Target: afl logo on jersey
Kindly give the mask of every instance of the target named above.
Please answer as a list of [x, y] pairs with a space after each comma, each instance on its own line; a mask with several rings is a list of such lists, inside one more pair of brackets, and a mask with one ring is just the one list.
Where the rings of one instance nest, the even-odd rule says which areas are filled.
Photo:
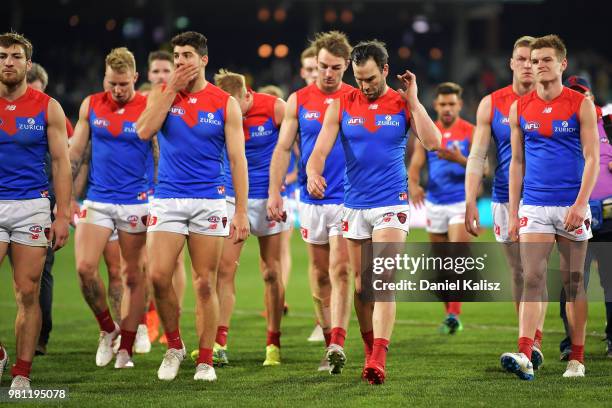
[[351, 117], [351, 118], [347, 120], [347, 125], [352, 126], [354, 126], [363, 125], [365, 122], [364, 118], [360, 117]]
[[102, 118], [96, 118], [95, 120], [94, 118], [93, 124], [94, 126], [102, 128], [105, 128], [109, 126], [109, 122], [106, 120]]
[[320, 113], [316, 111], [309, 111], [305, 113], [304, 112], [303, 118], [306, 120], [316, 120], [320, 117]]
[[178, 106], [172, 106], [169, 111], [170, 113], [171, 114], [177, 116], [181, 116], [185, 114], [185, 110], [182, 108]]
[[524, 130], [528, 131], [535, 130], [539, 129], [540, 125], [539, 122], [531, 121], [533, 122], [527, 122], [524, 126]]

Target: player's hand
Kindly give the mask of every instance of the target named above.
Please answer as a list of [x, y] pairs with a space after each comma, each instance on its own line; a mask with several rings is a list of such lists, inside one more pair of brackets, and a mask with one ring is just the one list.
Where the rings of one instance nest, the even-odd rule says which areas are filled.
[[416, 76], [407, 69], [403, 74], [397, 75], [397, 79], [401, 82], [401, 87], [398, 91], [404, 100], [411, 106], [415, 106], [419, 104], [418, 95], [418, 89], [416, 80]]
[[191, 64], [185, 64], [175, 69], [168, 82], [168, 87], [175, 92], [179, 92], [187, 87], [190, 82], [197, 78], [200, 69], [198, 66]]
[[569, 209], [565, 216], [564, 221], [564, 227], [567, 232], [572, 232], [581, 227], [584, 222], [589, 205], [583, 204], [574, 203]]
[[466, 202], [465, 225], [466, 231], [475, 237], [477, 237], [479, 233], [480, 226], [479, 215], [479, 211], [477, 207], [476, 202]]
[[80, 207], [76, 200], [73, 198], [70, 203], [70, 217], [69, 222], [72, 227], [76, 227], [76, 217], [77, 219], [80, 213]]
[[53, 243], [53, 250], [56, 251], [62, 248], [66, 243], [69, 237], [69, 220], [65, 217], [59, 217], [55, 219], [51, 226], [48, 240]]
[[325, 190], [327, 186], [326, 181], [324, 177], [320, 175], [309, 175], [307, 180], [307, 189], [310, 195], [321, 200], [324, 196]]
[[277, 193], [278, 194], [269, 195], [267, 203], [267, 216], [271, 219], [280, 222], [286, 220], [286, 212], [284, 209], [284, 203], [281, 194]]
[[438, 158], [457, 163], [461, 163], [465, 161], [465, 157], [462, 153], [460, 149], [453, 145], [449, 148], [441, 148], [437, 150], [437, 154]]
[[509, 218], [508, 234], [508, 238], [513, 242], [518, 242], [519, 240], [519, 236], [518, 232], [519, 228], [519, 220], [518, 215], [514, 216], [510, 215]]
[[235, 244], [245, 241], [248, 237], [250, 233], [250, 228], [248, 218], [246, 212], [236, 212], [234, 215], [230, 224], [230, 229], [229, 238], [233, 240]]
[[417, 209], [424, 205], [425, 199], [425, 190], [421, 186], [417, 184], [412, 184], [414, 185], [409, 186], [410, 201], [412, 201], [412, 202]]

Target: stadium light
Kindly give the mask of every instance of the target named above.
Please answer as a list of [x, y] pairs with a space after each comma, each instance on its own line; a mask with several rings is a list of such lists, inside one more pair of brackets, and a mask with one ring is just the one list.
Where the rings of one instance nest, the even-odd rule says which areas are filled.
[[258, 56], [261, 58], [268, 58], [272, 55], [273, 49], [271, 45], [264, 43], [259, 46], [258, 51]]
[[274, 49], [274, 53], [275, 57], [280, 58], [284, 58], [288, 55], [289, 49], [287, 45], [285, 44], [278, 44]]
[[258, 12], [257, 17], [259, 21], [264, 22], [268, 21], [270, 18], [271, 14], [269, 9], [265, 7], [263, 7], [258, 10]]
[[77, 15], [72, 15], [69, 19], [69, 25], [73, 27], [74, 27], [79, 24], [79, 16]]
[[412, 26], [413, 29], [416, 33], [423, 34], [428, 32], [430, 27], [426, 17], [424, 16], [416, 16]]

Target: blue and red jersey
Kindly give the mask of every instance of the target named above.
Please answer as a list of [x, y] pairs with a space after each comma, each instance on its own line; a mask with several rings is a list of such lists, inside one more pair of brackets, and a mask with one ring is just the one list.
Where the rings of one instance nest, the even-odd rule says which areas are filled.
[[225, 144], [225, 133], [226, 111], [229, 95], [211, 83], [207, 83], [204, 89], [194, 93], [180, 92], [172, 103], [166, 119], [158, 135], [160, 154], [158, 173], [158, 182], [155, 192], [156, 198], [189, 198], [220, 199], [225, 198], [225, 179], [223, 167], [223, 159]]
[[525, 169], [523, 203], [527, 205], [546, 206], [569, 206], [574, 204], [581, 185], [584, 161], [580, 136], [580, 125], [579, 114], [584, 95], [563, 86], [562, 93], [551, 101], [543, 101], [534, 90], [517, 101], [517, 114], [519, 123], [524, 135]]
[[[438, 157], [436, 152], [427, 151], [427, 161], [429, 178], [427, 188], [427, 200], [435, 204], [451, 204], [465, 201], [465, 178], [466, 170], [464, 166]], [[474, 128], [472, 124], [458, 117], [450, 128], [444, 128], [440, 121], [435, 122], [442, 135], [441, 146], [447, 149], [459, 149], [464, 156], [468, 156]]]
[[[248, 168], [249, 191], [248, 198], [259, 199], [268, 199], [269, 174], [270, 164], [273, 152], [278, 140], [280, 124], [275, 122], [274, 109], [277, 97], [266, 94], [252, 92], [253, 102], [251, 107], [243, 118], [243, 129], [245, 140], [245, 151]], [[225, 155], [225, 189], [228, 196], [235, 196], [232, 180], [229, 159]]]
[[410, 125], [410, 115], [406, 104], [398, 92], [389, 88], [386, 93], [374, 101], [369, 101], [360, 90], [354, 89], [341, 97], [340, 104], [341, 141], [346, 159], [346, 175], [344, 185], [344, 205], [349, 208], [362, 209], [408, 204], [408, 194], [406, 170], [404, 159], [406, 149], [407, 135]]
[[513, 91], [512, 84], [496, 91], [491, 94], [491, 113], [490, 117], [491, 129], [491, 134], [496, 145], [496, 152], [497, 164], [493, 181], [492, 202], [505, 203], [509, 202], [509, 168], [512, 154], [511, 147], [511, 130], [509, 122], [509, 111], [513, 102], [521, 97]]
[[136, 122], [146, 106], [146, 97], [137, 93], [127, 104], [119, 104], [113, 100], [110, 92], [101, 92], [90, 96], [88, 118], [90, 128], [92, 148], [91, 166], [87, 199], [98, 202], [118, 204], [134, 204], [147, 203], [148, 182], [145, 175], [147, 157], [151, 150], [151, 142], [139, 139], [135, 126]]
[[47, 131], [48, 121], [47, 112], [50, 96], [28, 87], [23, 95], [12, 102], [0, 97], [0, 200], [21, 200], [48, 197], [48, 176], [45, 170], [45, 165], [48, 149]]
[[334, 145], [327, 158], [322, 176], [326, 179], [327, 186], [324, 198], [318, 199], [309, 195], [307, 187], [306, 165], [315, 145], [319, 133], [321, 129], [325, 113], [332, 101], [352, 91], [353, 87], [343, 83], [338, 91], [331, 94], [324, 94], [314, 83], [301, 89], [296, 92], [297, 102], [297, 114], [299, 130], [300, 150], [298, 181], [301, 187], [300, 198], [301, 202], [312, 204], [342, 204], [344, 200], [344, 191], [343, 184], [345, 168], [345, 158], [339, 139]]

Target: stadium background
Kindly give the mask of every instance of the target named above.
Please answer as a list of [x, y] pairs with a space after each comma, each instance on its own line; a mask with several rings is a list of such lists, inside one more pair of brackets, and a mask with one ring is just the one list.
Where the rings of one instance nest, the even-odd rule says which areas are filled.
[[[299, 55], [315, 31], [337, 29], [347, 33], [352, 43], [377, 37], [388, 44], [392, 74], [408, 68], [417, 74], [421, 99], [429, 109], [434, 84], [451, 79], [465, 87], [463, 117], [473, 122], [479, 98], [512, 80], [507, 64], [513, 40], [522, 35], [560, 34], [569, 49], [568, 73], [588, 76], [600, 106], [612, 99], [610, 79], [611, 48], [604, 35], [608, 16], [596, 10], [605, 3], [584, 1], [288, 1], [191, 1], [147, 0], [98, 2], [66, 0], [40, 2], [5, 0], [0, 22], [3, 31], [14, 30], [25, 34], [34, 44], [34, 59], [49, 71], [50, 83], [47, 92], [61, 102], [68, 116], [74, 120], [82, 98], [101, 89], [104, 56], [111, 48], [124, 45], [134, 51], [142, 83], [146, 77], [146, 58], [149, 51], [168, 47], [168, 41], [175, 32], [196, 29], [209, 38], [208, 79], [222, 66], [248, 75], [253, 88], [268, 84], [280, 85], [287, 93], [300, 87]], [[444, 311], [439, 304], [419, 303], [401, 304], [390, 353], [389, 382], [376, 390], [359, 382], [362, 352], [356, 321], [352, 319], [347, 344], [349, 362], [344, 375], [332, 378], [315, 370], [324, 350], [320, 345], [305, 342], [314, 322], [306, 274], [306, 250], [297, 233], [293, 240], [294, 267], [287, 295], [291, 313], [283, 322], [283, 366], [269, 370], [260, 366], [263, 357], [265, 324], [261, 317], [263, 286], [257, 270], [257, 243], [250, 239], [243, 254], [237, 280], [237, 303], [229, 343], [232, 366], [219, 371], [218, 384], [194, 384], [190, 364], [185, 362], [176, 382], [162, 385], [154, 375], [165, 348], [157, 344], [147, 356], [135, 356], [136, 369], [118, 372], [109, 367], [99, 369], [93, 364], [98, 328], [78, 290], [72, 244], [58, 253], [55, 269], [54, 328], [49, 346], [49, 355], [35, 360], [33, 374], [35, 387], [70, 387], [72, 406], [133, 404], [137, 406], [222, 404], [227, 405], [353, 405], [357, 404], [476, 405], [555, 405], [571, 403], [579, 407], [606, 404], [612, 365], [603, 355], [602, 335], [603, 305], [591, 305], [587, 354], [587, 378], [577, 383], [561, 379], [563, 364], [556, 362], [558, 342], [562, 336], [557, 305], [550, 305], [543, 348], [548, 361], [534, 384], [524, 384], [504, 374], [498, 367], [499, 353], [515, 348], [516, 320], [511, 304], [465, 304], [464, 313], [465, 331], [456, 337], [442, 337], [435, 332]], [[0, 337], [14, 357], [13, 323], [15, 312], [10, 269], [7, 261], [0, 269]], [[193, 293], [189, 284], [182, 326], [190, 349], [195, 347]], [[415, 228], [409, 240], [424, 241], [427, 234]], [[488, 230], [480, 239], [491, 242], [492, 234]], [[350, 69], [344, 79], [352, 83]]]

